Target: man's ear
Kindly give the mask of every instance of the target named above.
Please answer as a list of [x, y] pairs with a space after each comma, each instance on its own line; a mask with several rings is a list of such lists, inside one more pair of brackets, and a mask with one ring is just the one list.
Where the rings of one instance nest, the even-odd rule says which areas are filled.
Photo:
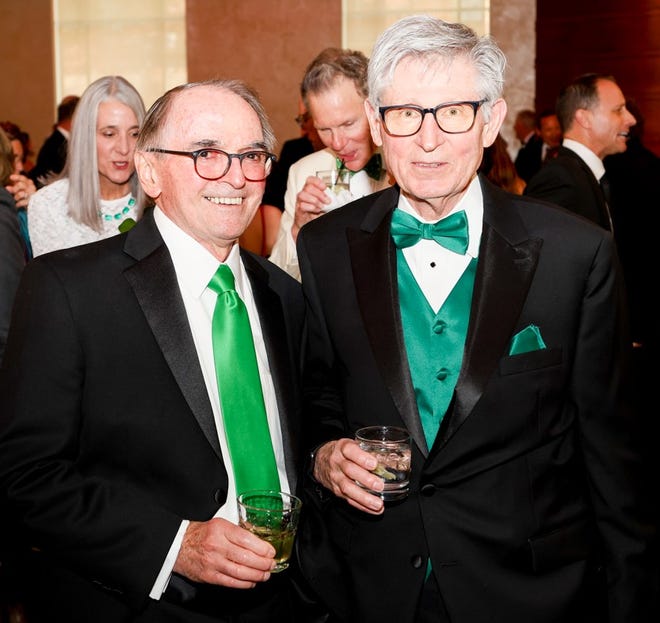
[[136, 151], [134, 157], [136, 171], [141, 185], [148, 196], [155, 199], [161, 194], [161, 190], [159, 180], [158, 169], [155, 165], [154, 160], [156, 156], [154, 154]]
[[493, 144], [500, 130], [507, 113], [507, 105], [504, 99], [500, 98], [495, 101], [491, 106], [491, 110], [489, 120], [484, 125], [482, 136], [482, 144], [484, 148], [488, 147]]
[[585, 129], [589, 129], [592, 124], [592, 112], [588, 109], [582, 108], [578, 108], [575, 112], [573, 124], [572, 125], [576, 124]]
[[383, 145], [382, 134], [383, 130], [381, 121], [377, 110], [374, 109], [368, 99], [365, 99], [364, 104], [365, 112], [369, 123], [372, 139], [375, 145], [379, 147]]

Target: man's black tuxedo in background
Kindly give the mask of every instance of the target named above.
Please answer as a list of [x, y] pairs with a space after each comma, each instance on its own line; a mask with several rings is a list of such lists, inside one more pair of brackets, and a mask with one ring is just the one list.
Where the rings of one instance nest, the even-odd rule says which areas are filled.
[[589, 167], [579, 155], [570, 149], [561, 146], [556, 157], [547, 161], [529, 181], [524, 191], [524, 195], [549, 201], [584, 217], [608, 230], [612, 229], [610, 219], [609, 210], [602, 190], [597, 179]]
[[[656, 400], [657, 373], [660, 354], [660, 324], [657, 317], [655, 277], [658, 273], [659, 265], [656, 249], [660, 227], [660, 201], [657, 197], [657, 184], [660, 179], [660, 157], [645, 147], [635, 131], [628, 142], [626, 151], [608, 156], [603, 160], [611, 189], [611, 205], [615, 238], [624, 273], [628, 295], [635, 370], [636, 394], [640, 407], [643, 411], [647, 428], [646, 438], [649, 454], [655, 466], [654, 473], [660, 468], [660, 456], [657, 450], [657, 442], [660, 437], [660, 422], [655, 409], [648, 409]], [[660, 520], [660, 494], [656, 498], [657, 512]]]
[[542, 151], [543, 141], [539, 135], [533, 134], [524, 146], [521, 147], [515, 159], [514, 164], [519, 176], [527, 183], [535, 173], [541, 168], [542, 162]]
[[314, 148], [311, 141], [304, 135], [298, 138], [287, 140], [283, 145], [279, 156], [273, 167], [272, 171], [266, 180], [266, 184], [262, 203], [278, 207], [283, 212], [284, 210], [284, 197], [286, 190], [288, 172], [291, 165], [305, 156], [314, 152]]
[[649, 287], [649, 275], [656, 274], [658, 263], [655, 248], [660, 227], [660, 201], [657, 197], [657, 184], [660, 179], [660, 158], [644, 146], [639, 137], [633, 136], [628, 142], [626, 151], [608, 156], [603, 160], [611, 189], [611, 206], [615, 238], [624, 270], [631, 306], [631, 324], [633, 341], [649, 345], [657, 349], [660, 345], [658, 338], [659, 328], [655, 310], [655, 287]]
[[37, 160], [35, 165], [28, 174], [38, 188], [42, 187], [46, 178], [50, 175], [60, 173], [63, 169], [66, 161], [68, 145], [68, 139], [56, 126], [51, 135], [46, 138], [38, 153]]
[[[303, 572], [340, 621], [413, 623], [430, 558], [447, 614], [437, 613], [437, 622], [466, 623], [614, 623], [652, 621], [649, 606], [656, 586], [648, 534], [652, 532], [638, 506], [642, 482], [641, 463], [632, 440], [633, 422], [620, 381], [625, 377], [625, 331], [620, 332], [622, 290], [611, 236], [591, 223], [539, 201], [506, 193], [481, 178], [484, 205], [483, 228], [463, 362], [454, 396], [432, 448], [426, 446], [408, 362], [399, 304], [396, 251], [390, 233], [391, 216], [399, 200], [398, 186], [364, 197], [302, 227], [298, 240], [298, 253], [308, 310], [309, 344], [303, 387], [310, 448], [332, 439], [351, 438], [359, 427], [378, 424], [408, 428], [413, 438], [411, 490], [406, 500], [386, 505], [382, 516], [360, 512], [307, 476], [305, 482], [306, 521], [299, 532], [298, 551]], [[510, 355], [512, 337], [531, 325], [537, 325], [546, 347]]]
[[[176, 574], [160, 602], [147, 598], [183, 519], [208, 521], [226, 500], [228, 483], [211, 406], [170, 254], [149, 212], [130, 232], [96, 243], [41, 256], [30, 263], [20, 287], [0, 382], [0, 490], [14, 501], [12, 506], [2, 499], [2, 516], [9, 521], [15, 512], [24, 519], [23, 534], [8, 528], [0, 533], [6, 553], [0, 559], [24, 569], [25, 603], [42, 615], [28, 620], [96, 623], [141, 622], [272, 621], [288, 578], [283, 573], [251, 590], [237, 590], [183, 582]], [[299, 351], [304, 308], [299, 284], [267, 260], [241, 251], [259, 314], [278, 403], [287, 471], [293, 487], [299, 470]], [[251, 613], [254, 618], [231, 618], [234, 612]], [[30, 440], [30, 452], [25, 452], [25, 438]], [[29, 433], [33, 427], [43, 432], [39, 435]]]

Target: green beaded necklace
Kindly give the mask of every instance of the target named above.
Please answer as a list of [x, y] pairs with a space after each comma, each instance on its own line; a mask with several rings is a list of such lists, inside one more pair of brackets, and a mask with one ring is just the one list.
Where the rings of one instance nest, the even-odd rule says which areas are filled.
[[113, 214], [103, 214], [100, 210], [98, 214], [105, 221], [119, 221], [125, 218], [127, 214], [131, 211], [131, 209], [136, 203], [135, 199], [132, 196], [128, 201], [127, 205], [120, 210]]

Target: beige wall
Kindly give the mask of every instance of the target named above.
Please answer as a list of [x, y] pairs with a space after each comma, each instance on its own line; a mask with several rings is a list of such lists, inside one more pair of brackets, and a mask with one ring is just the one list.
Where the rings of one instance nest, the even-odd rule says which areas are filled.
[[[258, 90], [268, 112], [280, 143], [299, 133], [295, 122], [299, 83], [307, 63], [325, 46], [341, 46], [341, 0], [250, 0], [186, 0], [187, 26], [188, 80], [198, 80], [217, 76], [243, 78]], [[12, 120], [30, 133], [35, 151], [50, 132], [55, 116], [55, 87], [51, 0], [23, 0], [19, 2], [0, 1], [0, 71], [3, 78], [0, 93], [0, 120]], [[510, 66], [505, 94], [511, 111], [532, 105], [534, 97], [534, 20], [536, 4], [534, 0], [491, 0], [492, 26], [493, 35], [506, 52]], [[515, 139], [511, 138], [511, 122], [508, 118], [503, 132], [516, 150]]]
[[51, 132], [56, 116], [51, 0], [22, 0], [18, 2], [0, 0], [0, 74], [1, 78], [0, 93], [0, 120], [13, 121], [30, 134], [34, 152], [38, 150], [44, 140]]
[[507, 69], [504, 96], [508, 106], [508, 113], [501, 132], [508, 144], [509, 152], [514, 158], [520, 146], [513, 131], [513, 122], [517, 112], [525, 108], [534, 109], [535, 80], [536, 14], [536, 0], [491, 0], [491, 34], [503, 50], [507, 58]]
[[284, 1], [260, 0], [222, 0], [187, 0], [187, 40], [189, 81], [215, 77], [243, 78], [259, 92], [281, 146], [286, 139], [299, 135], [299, 130], [293, 119], [297, 114], [297, 101], [300, 82], [306, 66], [320, 50], [328, 46], [341, 46], [341, 0], [288, 0]]

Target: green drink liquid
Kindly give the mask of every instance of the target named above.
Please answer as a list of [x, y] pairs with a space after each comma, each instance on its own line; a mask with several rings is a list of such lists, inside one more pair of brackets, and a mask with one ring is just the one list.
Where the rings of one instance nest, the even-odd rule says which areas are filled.
[[245, 525], [244, 527], [260, 538], [268, 542], [275, 548], [276, 552], [275, 556], [276, 566], [273, 572], [278, 572], [288, 568], [289, 564], [288, 562], [292, 552], [295, 534], [295, 531], [274, 529], [274, 528]]

